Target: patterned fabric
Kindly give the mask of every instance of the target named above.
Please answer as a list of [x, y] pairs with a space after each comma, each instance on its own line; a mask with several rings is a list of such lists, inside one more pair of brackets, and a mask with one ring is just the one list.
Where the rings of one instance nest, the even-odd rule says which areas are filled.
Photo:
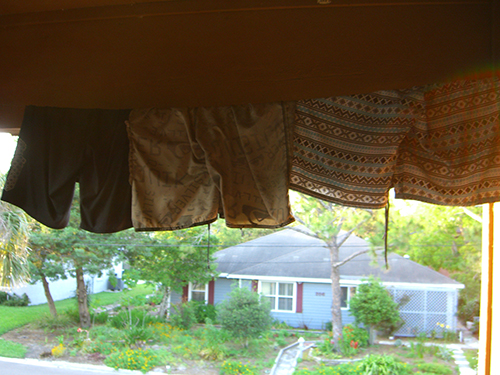
[[225, 107], [133, 110], [130, 116], [129, 125], [131, 180], [133, 188], [132, 207], [132, 220], [136, 230], [174, 230], [212, 222], [220, 215], [226, 219], [226, 225], [230, 227], [278, 227], [286, 225], [294, 220], [291, 214], [288, 197], [289, 169], [288, 163], [290, 157], [287, 145], [288, 132], [293, 122], [294, 105], [277, 103]]
[[443, 205], [474, 205], [500, 200], [500, 85], [498, 77], [478, 80], [464, 80], [438, 86], [395, 91], [382, 91], [370, 94], [298, 101], [297, 105], [291, 178], [291, 188], [338, 204], [369, 208], [380, 208], [386, 206], [389, 189], [394, 186], [397, 198], [413, 199]]

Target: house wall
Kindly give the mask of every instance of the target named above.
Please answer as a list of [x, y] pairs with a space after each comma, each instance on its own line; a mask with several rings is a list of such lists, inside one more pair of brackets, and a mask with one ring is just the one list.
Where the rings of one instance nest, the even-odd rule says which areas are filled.
[[[70, 277], [66, 280], [50, 281], [49, 286], [52, 297], [55, 301], [71, 298], [75, 296], [76, 286], [76, 282], [75, 278]], [[14, 289], [8, 293], [14, 293], [20, 296], [26, 293], [30, 299], [30, 305], [35, 305], [47, 303], [42, 283], [40, 281], [32, 285], [29, 284], [14, 288]], [[85, 282], [89, 285], [91, 293], [99, 293], [108, 289], [108, 279], [107, 275], [103, 275], [101, 278], [95, 277], [85, 276]]]
[[[303, 288], [302, 313], [272, 312], [273, 317], [279, 321], [284, 322], [293, 327], [309, 329], [325, 329], [326, 324], [331, 321], [331, 313], [332, 299], [331, 284], [319, 283], [304, 283]], [[348, 309], [342, 309], [342, 320], [343, 324], [353, 323], [354, 319], [349, 313]]]
[[238, 281], [233, 279], [224, 279], [220, 278], [216, 280], [215, 279], [214, 292], [214, 302], [215, 306], [216, 304], [221, 302], [225, 299], [226, 299], [231, 290], [234, 285], [238, 285]]

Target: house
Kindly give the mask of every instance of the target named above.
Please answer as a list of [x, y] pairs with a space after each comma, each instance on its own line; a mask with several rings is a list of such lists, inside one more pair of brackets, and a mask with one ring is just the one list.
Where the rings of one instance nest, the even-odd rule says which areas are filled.
[[[274, 318], [291, 326], [312, 329], [322, 329], [331, 319], [331, 303], [332, 299], [329, 251], [323, 241], [288, 228], [269, 235], [238, 245], [221, 250], [216, 253], [219, 277], [206, 285], [190, 285], [184, 289], [184, 297], [189, 300], [204, 300], [208, 303], [217, 304], [226, 298], [232, 287], [239, 286], [251, 288], [270, 300]], [[390, 268], [386, 270], [384, 261], [379, 261], [378, 267], [373, 265], [373, 260], [369, 254], [365, 253], [340, 266], [342, 298], [342, 320], [344, 324], [352, 323], [354, 319], [349, 313], [349, 301], [359, 284], [370, 275], [380, 279], [384, 286], [390, 291], [396, 302], [401, 303], [400, 314], [405, 323], [395, 334], [399, 336], [412, 336], [424, 331], [428, 333], [436, 329], [438, 323], [456, 329], [456, 316], [458, 297], [458, 291], [465, 286], [429, 268], [397, 254], [389, 254], [388, 261]], [[344, 259], [354, 252], [369, 248], [369, 242], [353, 235], [340, 248], [340, 259]], [[173, 302], [179, 301], [180, 296], [173, 296]]]
[[[121, 276], [123, 271], [123, 267], [122, 263], [115, 264], [112, 270], [105, 271], [100, 275], [84, 275], [84, 280], [90, 294], [96, 294], [111, 289], [109, 278], [112, 273], [119, 278], [120, 287], [121, 285]], [[17, 285], [11, 289], [3, 289], [10, 294], [16, 293], [19, 297], [26, 293], [30, 300], [30, 305], [35, 305], [42, 304], [47, 302], [42, 282], [38, 280], [35, 284], [29, 284]], [[76, 292], [76, 279], [69, 275], [68, 278], [55, 281], [48, 280], [51, 294], [54, 301], [57, 301], [74, 297]]]

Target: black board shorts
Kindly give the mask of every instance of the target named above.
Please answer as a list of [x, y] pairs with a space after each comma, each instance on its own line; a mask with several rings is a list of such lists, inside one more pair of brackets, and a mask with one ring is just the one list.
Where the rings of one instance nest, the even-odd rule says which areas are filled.
[[25, 110], [23, 121], [16, 150], [1, 199], [21, 208], [38, 221], [51, 228], [60, 229], [68, 225], [76, 181], [80, 187], [80, 200], [81, 228], [94, 233], [110, 233], [126, 229], [131, 227], [131, 190], [128, 161], [129, 145], [125, 123], [131, 110], [76, 109], [28, 106]]

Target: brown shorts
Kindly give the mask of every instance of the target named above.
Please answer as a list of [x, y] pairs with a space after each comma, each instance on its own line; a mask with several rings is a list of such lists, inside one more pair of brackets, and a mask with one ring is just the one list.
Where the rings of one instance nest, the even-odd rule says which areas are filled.
[[210, 108], [148, 109], [131, 111], [128, 128], [131, 147], [130, 155], [131, 179], [133, 190], [132, 220], [136, 230], [173, 230], [212, 222], [220, 215], [226, 219], [226, 225], [230, 227], [278, 227], [286, 225], [293, 221], [288, 200], [288, 186], [289, 176], [287, 139], [292, 125], [294, 104], [273, 103], [269, 104]]

